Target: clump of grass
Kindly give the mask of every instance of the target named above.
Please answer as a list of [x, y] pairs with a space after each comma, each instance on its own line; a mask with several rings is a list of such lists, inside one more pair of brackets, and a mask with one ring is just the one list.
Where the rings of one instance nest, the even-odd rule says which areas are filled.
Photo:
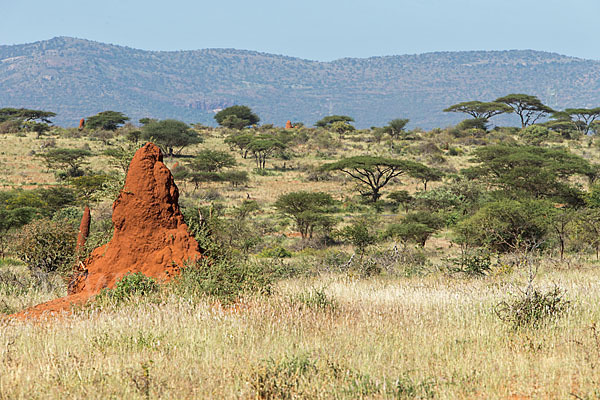
[[325, 288], [312, 288], [312, 289], [298, 293], [291, 297], [291, 303], [312, 309], [326, 310], [335, 311], [338, 307], [338, 303], [336, 299], [326, 293]]
[[395, 381], [382, 381], [362, 372], [341, 365], [335, 362], [313, 358], [306, 354], [287, 356], [277, 361], [269, 359], [254, 367], [250, 375], [249, 380], [255, 398], [263, 399], [332, 398], [365, 398], [378, 397], [405, 399], [412, 399], [417, 398], [426, 399], [435, 397], [435, 384], [431, 379], [423, 382], [411, 380], [408, 374]]
[[174, 286], [175, 292], [182, 296], [188, 297], [201, 296], [210, 296], [226, 304], [233, 302], [244, 293], [249, 292], [264, 294], [271, 294], [272, 282], [272, 274], [266, 269], [265, 264], [242, 260], [235, 260], [226, 257], [216, 260], [211, 260], [203, 258], [194, 263], [189, 265], [182, 269], [181, 274], [174, 279]]
[[570, 307], [570, 302], [564, 298], [564, 293], [560, 288], [556, 287], [548, 291], [544, 291], [540, 289], [535, 289], [530, 287], [522, 296], [510, 301], [502, 301], [496, 306], [495, 310], [500, 319], [509, 324], [515, 329], [528, 328], [536, 328], [541, 326], [564, 315]]

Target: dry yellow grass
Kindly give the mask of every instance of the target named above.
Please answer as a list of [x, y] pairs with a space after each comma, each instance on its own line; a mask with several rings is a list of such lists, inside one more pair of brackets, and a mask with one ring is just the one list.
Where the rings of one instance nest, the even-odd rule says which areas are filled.
[[[524, 284], [524, 277], [519, 275], [480, 279], [454, 279], [442, 274], [416, 279], [381, 278], [358, 281], [342, 274], [280, 282], [274, 296], [249, 298], [231, 308], [221, 308], [207, 301], [196, 303], [167, 294], [159, 303], [143, 302], [122, 307], [78, 313], [45, 322], [5, 322], [0, 328], [0, 398], [145, 398], [147, 382], [150, 398], [256, 398], [255, 381], [270, 359], [277, 363], [295, 356], [304, 357], [319, 365], [333, 365], [368, 378], [375, 389], [363, 396], [369, 398], [391, 398], [395, 385], [405, 389], [406, 398], [467, 399], [504, 399], [509, 398], [556, 399], [592, 395], [600, 383], [596, 364], [600, 361], [598, 345], [590, 328], [600, 317], [600, 273], [595, 269], [575, 270], [550, 270], [541, 275], [537, 284], [541, 287], [557, 285], [566, 290], [573, 307], [563, 318], [542, 328], [515, 332], [497, 318], [492, 307]], [[361, 398], [351, 379], [331, 382], [332, 378], [321, 368], [297, 394], [309, 398]], [[338, 306], [334, 310], [301, 306], [292, 300], [294, 295], [321, 287]]]

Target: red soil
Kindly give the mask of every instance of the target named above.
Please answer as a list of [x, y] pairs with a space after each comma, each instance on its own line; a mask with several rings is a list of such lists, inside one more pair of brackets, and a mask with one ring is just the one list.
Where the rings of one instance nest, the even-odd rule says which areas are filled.
[[140, 272], [161, 281], [166, 281], [178, 273], [180, 268], [186, 261], [200, 258], [199, 245], [189, 233], [178, 205], [179, 194], [171, 173], [162, 161], [161, 150], [151, 142], [137, 151], [131, 162], [124, 186], [113, 205], [112, 219], [114, 226], [113, 238], [109, 243], [94, 250], [88, 259], [82, 263], [69, 286], [69, 296], [41, 304], [13, 315], [18, 318], [39, 317], [47, 313], [57, 313], [63, 311], [69, 311], [72, 305], [82, 304], [105, 288], [112, 288], [121, 278], [130, 273]]

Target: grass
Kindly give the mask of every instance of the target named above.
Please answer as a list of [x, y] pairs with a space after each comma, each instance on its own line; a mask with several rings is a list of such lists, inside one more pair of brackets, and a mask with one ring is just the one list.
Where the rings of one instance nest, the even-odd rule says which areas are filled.
[[[512, 302], [528, 282], [525, 272], [494, 267], [486, 277], [474, 278], [461, 274], [446, 274], [443, 262], [459, 249], [450, 247], [444, 231], [430, 240], [426, 247], [428, 263], [411, 270], [367, 278], [342, 268], [352, 252], [347, 246], [331, 247], [329, 258], [322, 258], [319, 250], [294, 250], [294, 257], [285, 261], [299, 271], [296, 277], [275, 282], [272, 295], [247, 297], [224, 307], [204, 296], [187, 297], [163, 290], [148, 296], [88, 307], [66, 316], [44, 322], [0, 320], [0, 399], [59, 398], [325, 398], [432, 398], [437, 399], [600, 398], [600, 344], [596, 327], [600, 318], [600, 270], [589, 262], [570, 269], [544, 261], [534, 285], [545, 292], [560, 287], [570, 306], [561, 316], [537, 327], [518, 329], [497, 317], [495, 310], [501, 302]], [[297, 165], [321, 165], [316, 149], [301, 145], [293, 151], [300, 157], [286, 161], [288, 170], [262, 176], [252, 173], [249, 187], [233, 188], [225, 184], [205, 184], [201, 189], [218, 188], [227, 207], [238, 205], [247, 195], [264, 205], [257, 213], [260, 219], [279, 221], [271, 204], [283, 193], [300, 190], [327, 192], [345, 204], [355, 191], [354, 183], [338, 176], [332, 181], [310, 182]], [[0, 185], [7, 187], [28, 187], [57, 184], [55, 176], [30, 154], [46, 139], [27, 136], [0, 135]], [[32, 277], [20, 262], [0, 260], [0, 316], [64, 295], [64, 283]], [[54, 137], [57, 147], [80, 148], [87, 143], [96, 155], [107, 147], [100, 141]], [[206, 136], [206, 142], [186, 149], [186, 154], [195, 154], [200, 148], [228, 149], [218, 132]], [[327, 150], [329, 160], [365, 153], [354, 143], [344, 143], [344, 147]], [[469, 146], [461, 146], [462, 155], [447, 157], [448, 167], [459, 169], [469, 165]], [[290, 224], [272, 235], [274, 244], [287, 246], [296, 239], [281, 236], [294, 228]], [[413, 192], [417, 183], [406, 179], [391, 183], [386, 192], [403, 189]], [[386, 144], [365, 143], [370, 153], [386, 156], [394, 155]], [[599, 148], [574, 145], [571, 151], [597, 159]], [[250, 172], [255, 168], [254, 160], [235, 155], [241, 169]], [[90, 157], [90, 167], [99, 171], [106, 168], [105, 156]], [[193, 197], [192, 186], [178, 181], [184, 203]], [[269, 172], [282, 166], [283, 160], [267, 160]], [[110, 209], [111, 198], [92, 208], [96, 216], [102, 207]], [[331, 268], [309, 266], [317, 260], [316, 252]], [[349, 222], [356, 212], [350, 210], [339, 217]], [[188, 159], [166, 158], [168, 167]], [[395, 218], [388, 209], [381, 218]]]
[[[592, 399], [598, 384], [599, 349], [592, 329], [600, 318], [600, 274], [597, 269], [561, 270], [549, 268], [539, 276], [537, 285], [544, 288], [561, 287], [573, 305], [563, 317], [540, 328], [516, 331], [497, 317], [493, 308], [525, 284], [525, 277], [515, 274], [483, 279], [454, 279], [440, 273], [421, 278], [385, 278], [355, 279], [343, 274], [280, 281], [271, 297], [249, 297], [231, 306], [222, 307], [206, 299], [194, 301], [163, 292], [158, 298], [139, 298], [119, 306], [91, 309], [46, 322], [4, 322], [0, 327], [0, 396], [10, 398], [257, 398], [265, 384], [275, 394], [284, 380], [296, 382], [288, 391], [300, 398], [427, 398], [446, 399], [469, 398], [569, 398], [572, 393]], [[335, 308], [318, 306], [298, 306], [298, 298], [309, 304], [325, 286], [327, 299], [335, 299]], [[294, 362], [307, 364], [308, 372], [300, 372]]]

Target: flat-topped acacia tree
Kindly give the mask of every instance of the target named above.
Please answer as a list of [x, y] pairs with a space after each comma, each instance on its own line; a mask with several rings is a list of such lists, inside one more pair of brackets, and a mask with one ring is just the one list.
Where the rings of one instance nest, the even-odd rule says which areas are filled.
[[427, 167], [422, 164], [408, 160], [395, 159], [375, 156], [356, 156], [345, 158], [336, 162], [323, 165], [321, 168], [324, 171], [342, 171], [363, 184], [367, 190], [361, 194], [370, 196], [373, 202], [376, 202], [381, 196], [380, 190], [394, 178], [403, 175], [407, 175], [411, 176], [418, 171], [422, 171]]

